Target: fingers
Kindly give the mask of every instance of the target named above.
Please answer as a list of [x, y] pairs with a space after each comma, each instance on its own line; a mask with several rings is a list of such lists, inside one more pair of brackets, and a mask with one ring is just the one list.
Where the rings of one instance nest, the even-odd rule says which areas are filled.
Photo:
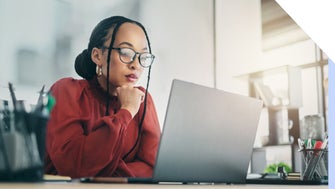
[[145, 93], [140, 90], [140, 89], [133, 87], [125, 86], [121, 86], [116, 89], [116, 92], [119, 100], [121, 104], [121, 108], [126, 109], [130, 111], [133, 117], [138, 111], [140, 107], [140, 105], [144, 100]]
[[135, 87], [129, 86], [122, 86], [117, 88], [116, 89], [116, 93], [115, 91], [116, 96], [117, 96], [121, 97], [119, 96], [125, 95], [129, 97], [137, 98], [138, 99], [142, 102], [144, 101], [144, 99], [145, 93], [139, 89]]

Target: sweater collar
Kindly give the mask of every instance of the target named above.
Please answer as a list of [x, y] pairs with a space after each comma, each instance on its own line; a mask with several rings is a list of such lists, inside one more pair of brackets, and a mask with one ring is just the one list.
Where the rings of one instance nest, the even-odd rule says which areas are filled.
[[[88, 81], [89, 83], [89, 88], [96, 97], [104, 102], [106, 102], [107, 98], [107, 93], [100, 85], [97, 79], [97, 77], [92, 78], [94, 79]], [[116, 101], [118, 100], [117, 96], [112, 96], [108, 95], [110, 101]]]

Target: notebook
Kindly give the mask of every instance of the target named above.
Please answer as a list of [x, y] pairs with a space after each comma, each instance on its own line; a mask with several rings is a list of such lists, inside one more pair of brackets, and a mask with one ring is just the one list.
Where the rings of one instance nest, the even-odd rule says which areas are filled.
[[143, 182], [148, 183], [152, 182], [156, 183], [163, 182], [198, 183], [245, 183], [257, 128], [258, 123], [262, 107], [262, 101], [249, 97], [224, 91], [185, 81], [174, 79], [171, 87], [161, 139], [154, 170], [153, 178], [85, 178], [82, 182], [114, 182]]

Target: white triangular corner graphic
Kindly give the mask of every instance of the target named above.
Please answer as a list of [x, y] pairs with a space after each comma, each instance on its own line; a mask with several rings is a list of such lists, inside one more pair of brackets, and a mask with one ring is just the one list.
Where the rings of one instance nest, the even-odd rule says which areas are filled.
[[277, 0], [276, 1], [288, 14], [305, 32], [323, 51], [327, 56], [333, 60], [335, 60], [335, 24], [333, 24], [335, 19], [335, 0]]

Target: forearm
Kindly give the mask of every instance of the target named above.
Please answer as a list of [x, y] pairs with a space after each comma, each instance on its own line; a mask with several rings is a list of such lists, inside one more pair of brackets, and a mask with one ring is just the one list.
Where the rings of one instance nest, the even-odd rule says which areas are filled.
[[153, 166], [152, 166], [145, 162], [140, 160], [134, 160], [136, 161], [126, 163], [122, 160], [121, 159], [116, 170], [113, 176], [120, 177], [143, 177], [145, 178], [152, 177], [153, 171]]
[[[121, 121], [120, 118], [104, 116], [97, 124], [93, 131], [86, 135], [83, 132], [79, 125], [73, 125], [61, 128], [63, 133], [67, 133], [67, 137], [63, 138], [64, 134], [59, 134], [48, 141], [48, 152], [57, 170], [58, 174], [74, 177], [93, 176], [97, 175], [106, 165], [110, 164], [115, 166], [108, 168], [112, 171], [114, 171], [121, 156], [122, 142], [127, 122]], [[52, 132], [49, 136], [53, 136]], [[63, 128], [72, 128], [70, 129], [65, 129]]]

